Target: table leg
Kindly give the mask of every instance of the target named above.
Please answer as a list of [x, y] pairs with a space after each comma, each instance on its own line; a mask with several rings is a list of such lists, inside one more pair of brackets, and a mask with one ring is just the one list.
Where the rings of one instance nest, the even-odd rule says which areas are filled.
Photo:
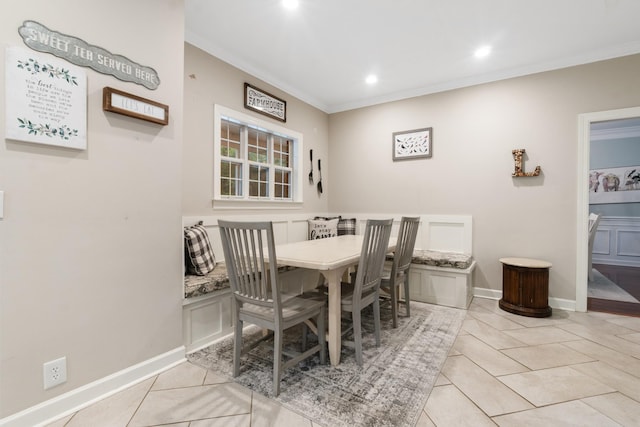
[[341, 341], [341, 279], [342, 275], [346, 269], [345, 267], [339, 269], [333, 270], [322, 271], [322, 274], [326, 279], [328, 283], [328, 332], [326, 337], [328, 344], [330, 362], [334, 366], [338, 365], [340, 361]]

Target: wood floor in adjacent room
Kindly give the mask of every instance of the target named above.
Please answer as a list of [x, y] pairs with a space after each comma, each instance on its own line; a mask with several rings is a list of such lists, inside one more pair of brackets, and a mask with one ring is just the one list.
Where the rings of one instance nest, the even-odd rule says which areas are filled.
[[[597, 269], [603, 275], [623, 289], [638, 300], [640, 300], [640, 268], [598, 264], [594, 264], [593, 268]], [[640, 303], [636, 303], [621, 301], [609, 300], [589, 297], [587, 303], [587, 311], [593, 311], [611, 313], [631, 316], [640, 317]]]

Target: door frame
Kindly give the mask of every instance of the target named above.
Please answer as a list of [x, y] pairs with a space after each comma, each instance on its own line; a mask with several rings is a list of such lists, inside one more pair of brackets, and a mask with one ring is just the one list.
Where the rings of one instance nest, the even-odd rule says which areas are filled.
[[581, 312], [587, 312], [588, 262], [588, 228], [589, 206], [589, 192], [587, 181], [589, 175], [591, 127], [591, 123], [640, 117], [640, 106], [621, 109], [579, 114], [578, 118], [577, 188], [577, 220], [576, 269], [576, 293], [575, 310]]

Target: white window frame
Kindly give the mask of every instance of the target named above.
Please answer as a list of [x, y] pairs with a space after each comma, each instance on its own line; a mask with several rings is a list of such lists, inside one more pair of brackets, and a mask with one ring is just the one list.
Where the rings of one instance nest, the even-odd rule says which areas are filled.
[[[278, 209], [287, 208], [301, 208], [303, 201], [303, 134], [284, 127], [220, 105], [214, 104], [214, 135], [213, 178], [214, 182], [213, 207], [225, 209], [261, 208], [259, 209], [272, 208]], [[292, 141], [292, 154], [290, 160], [291, 170], [291, 199], [275, 199], [273, 191], [270, 191], [270, 198], [258, 198], [248, 196], [248, 174], [243, 174], [243, 184], [244, 188], [242, 196], [227, 196], [221, 194], [221, 178], [220, 174], [221, 150], [221, 119], [229, 119], [247, 126], [252, 126], [273, 134], [284, 136]], [[270, 184], [273, 188], [274, 169], [271, 163], [270, 168]], [[241, 158], [242, 164], [250, 164], [247, 160]], [[246, 151], [246, 147], [243, 143], [242, 151]]]

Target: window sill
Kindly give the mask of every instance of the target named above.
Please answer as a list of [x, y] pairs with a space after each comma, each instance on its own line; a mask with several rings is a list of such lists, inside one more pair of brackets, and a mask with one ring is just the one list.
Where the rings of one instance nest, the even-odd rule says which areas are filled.
[[212, 202], [212, 206], [214, 210], [267, 210], [272, 209], [283, 210], [288, 209], [295, 210], [302, 209], [303, 205], [303, 202], [275, 201], [238, 200], [215, 199]]

